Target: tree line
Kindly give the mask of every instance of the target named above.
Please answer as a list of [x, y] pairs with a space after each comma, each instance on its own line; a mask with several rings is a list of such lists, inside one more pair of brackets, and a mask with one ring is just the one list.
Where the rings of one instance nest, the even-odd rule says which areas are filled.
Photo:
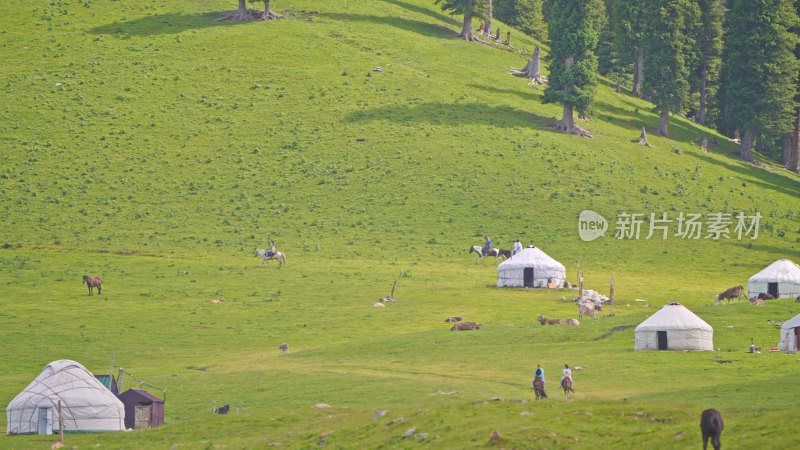
[[434, 0], [443, 10], [465, 16], [461, 38], [473, 40], [472, 23], [476, 19], [484, 24], [484, 31], [491, 34], [493, 16], [549, 44], [549, 82], [542, 101], [563, 104], [564, 110], [557, 127], [566, 132], [589, 136], [574, 122], [573, 113], [586, 114], [591, 110], [598, 74], [629, 88], [632, 95], [650, 100], [659, 116], [658, 134], [669, 137], [669, 117], [676, 114], [688, 117], [700, 124], [711, 126], [736, 139], [742, 159], [753, 163], [753, 148], [769, 156], [779, 156], [787, 169], [800, 174], [800, 0]]

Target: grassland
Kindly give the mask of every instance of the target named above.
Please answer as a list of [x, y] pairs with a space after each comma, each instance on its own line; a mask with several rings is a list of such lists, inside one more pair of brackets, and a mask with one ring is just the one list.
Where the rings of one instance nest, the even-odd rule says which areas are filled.
[[[582, 123], [596, 138], [590, 141], [560, 134], [548, 128], [561, 109], [540, 103], [541, 93], [506, 71], [522, 67], [536, 42], [513, 32], [511, 42], [525, 54], [499, 46], [470, 45], [453, 37], [460, 24], [425, 1], [275, 1], [271, 6], [288, 20], [234, 24], [214, 21], [236, 4], [218, 1], [11, 2], [0, 4], [0, 77], [5, 103], [0, 113], [0, 248], [0, 399], [7, 404], [51, 360], [70, 358], [103, 373], [113, 350], [119, 366], [168, 392], [166, 427], [107, 435], [69, 435], [68, 444], [80, 447], [154, 448], [258, 448], [277, 443], [290, 447], [330, 446], [356, 448], [434, 447], [697, 448], [699, 414], [707, 406], [722, 410], [727, 425], [722, 440], [742, 448], [789, 448], [797, 445], [796, 357], [779, 353], [744, 354], [751, 338], [768, 348], [779, 342], [778, 330], [767, 320], [785, 320], [800, 311], [798, 304], [782, 299], [759, 309], [746, 304], [714, 307], [710, 298], [782, 257], [800, 261], [800, 178], [773, 165], [759, 169], [736, 159], [724, 138], [706, 154], [690, 141], [714, 132], [677, 117], [671, 120], [672, 141], [651, 135], [652, 150], [630, 142], [643, 126], [655, 128], [658, 119], [646, 102], [617, 93], [604, 81], [591, 120]], [[574, 292], [497, 289], [493, 264], [475, 264], [467, 249], [488, 233], [502, 249], [518, 238], [540, 247], [567, 266], [571, 281], [580, 262], [588, 286], [606, 292], [610, 275], [615, 277], [617, 304], [605, 310], [616, 315], [576, 327], [540, 327], [535, 316], [575, 317]], [[610, 220], [621, 213], [762, 213], [759, 239], [601, 239], [584, 243], [577, 236], [577, 216], [588, 208]], [[616, 326], [638, 324], [669, 299], [687, 305], [715, 328], [715, 353], [634, 353], [632, 328], [600, 338]], [[519, 404], [508, 399], [533, 399], [528, 385], [537, 362], [547, 369], [551, 399]], [[552, 387], [563, 364], [577, 365], [575, 402], [564, 402]], [[288, 256], [287, 267], [263, 266], [251, 255], [271, 237]], [[442, 319], [457, 314], [484, 324], [478, 333], [451, 333]], [[0, 448], [45, 448], [38, 437], [1, 437]], [[90, 297], [79, 283], [84, 273], [103, 277], [103, 295]], [[244, 414], [210, 415], [211, 402], [244, 405]], [[379, 309], [369, 304], [388, 293], [401, 270], [395, 303]], [[427, 437], [400, 438], [412, 426]], [[290, 343], [290, 354], [278, 355], [281, 342]], [[489, 442], [493, 429], [504, 439]]]

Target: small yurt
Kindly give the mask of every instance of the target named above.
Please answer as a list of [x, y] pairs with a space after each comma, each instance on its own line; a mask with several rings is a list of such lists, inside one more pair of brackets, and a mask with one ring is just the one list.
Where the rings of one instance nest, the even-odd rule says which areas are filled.
[[635, 350], [685, 350], [708, 351], [713, 350], [713, 328], [684, 306], [676, 302], [670, 302], [635, 328]]
[[566, 278], [564, 266], [541, 250], [533, 246], [529, 246], [497, 266], [498, 277], [497, 282], [498, 287], [514, 286], [525, 287], [547, 287], [549, 282], [553, 282], [560, 287]]
[[783, 323], [781, 327], [781, 341], [778, 346], [778, 350], [794, 353], [798, 352], [798, 347], [800, 347], [800, 315], [798, 315]]
[[766, 293], [770, 294], [775, 298], [796, 298], [800, 293], [800, 266], [787, 259], [782, 259], [773, 263], [761, 271], [750, 278], [748, 282], [748, 299], [757, 298], [759, 294]]
[[59, 431], [59, 400], [61, 405], [64, 432], [83, 432], [116, 431], [124, 430], [125, 409], [122, 403], [81, 364], [70, 360], [57, 360], [47, 365], [38, 377], [11, 401], [7, 408], [7, 434], [49, 434]]

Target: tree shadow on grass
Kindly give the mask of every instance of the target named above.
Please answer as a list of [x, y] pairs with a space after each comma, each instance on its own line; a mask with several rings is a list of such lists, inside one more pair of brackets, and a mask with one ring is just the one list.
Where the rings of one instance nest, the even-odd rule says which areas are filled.
[[387, 3], [391, 3], [401, 8], [425, 15], [437, 20], [456, 26], [461, 26], [462, 24], [455, 20], [453, 16], [449, 16], [443, 13], [438, 13], [425, 8], [398, 0], [383, 0]]
[[[748, 265], [755, 268], [756, 272], [760, 270], [773, 262], [772, 258], [778, 259], [783, 258], [796, 261], [800, 258], [800, 251], [785, 247], [781, 247], [764, 243], [761, 240], [761, 235], [755, 240], [743, 236], [742, 240], [738, 240], [731, 226], [731, 239], [724, 242], [732, 246], [750, 251], [762, 253], [761, 259], [749, 258]], [[766, 219], [762, 217], [759, 226], [759, 233], [764, 233], [763, 224]], [[734, 218], [734, 225], [737, 220]]]
[[534, 90], [528, 87], [517, 89], [504, 89], [492, 86], [473, 84], [468, 84], [467, 87], [483, 90], [491, 93], [505, 95], [512, 95], [517, 96], [525, 100], [535, 101], [539, 104], [540, 100]]
[[505, 106], [490, 106], [484, 103], [470, 103], [448, 104], [437, 102], [416, 105], [403, 105], [380, 107], [353, 113], [344, 118], [349, 122], [363, 122], [375, 120], [386, 120], [401, 123], [420, 123], [453, 126], [468, 124], [478, 124], [509, 128], [514, 127], [531, 127], [539, 129], [546, 129], [552, 125], [552, 118], [547, 118], [525, 111]]
[[150, 36], [166, 34], [177, 34], [188, 30], [208, 28], [218, 26], [229, 26], [250, 23], [246, 22], [216, 21], [227, 12], [209, 12], [200, 14], [161, 14], [143, 17], [123, 22], [117, 22], [92, 28], [88, 31], [93, 34], [102, 34], [117, 35], [121, 37], [140, 36]]
[[800, 182], [782, 174], [774, 173], [741, 160], [730, 159], [721, 161], [703, 153], [696, 155], [699, 159], [745, 176], [748, 183], [757, 184], [767, 189], [780, 192], [786, 195], [796, 197], [800, 195]]
[[323, 13], [319, 17], [328, 18], [340, 21], [357, 22], [365, 22], [382, 26], [390, 26], [404, 30], [414, 32], [424, 36], [441, 38], [444, 37], [452, 37], [457, 34], [453, 30], [443, 26], [421, 21], [410, 19], [404, 19], [399, 17], [340, 13]]

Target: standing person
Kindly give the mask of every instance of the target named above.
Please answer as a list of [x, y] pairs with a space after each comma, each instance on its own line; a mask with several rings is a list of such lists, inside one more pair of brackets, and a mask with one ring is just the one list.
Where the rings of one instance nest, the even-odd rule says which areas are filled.
[[485, 236], [485, 244], [483, 248], [483, 251], [484, 255], [488, 255], [491, 251], [492, 247], [492, 242], [490, 238], [491, 237]]

